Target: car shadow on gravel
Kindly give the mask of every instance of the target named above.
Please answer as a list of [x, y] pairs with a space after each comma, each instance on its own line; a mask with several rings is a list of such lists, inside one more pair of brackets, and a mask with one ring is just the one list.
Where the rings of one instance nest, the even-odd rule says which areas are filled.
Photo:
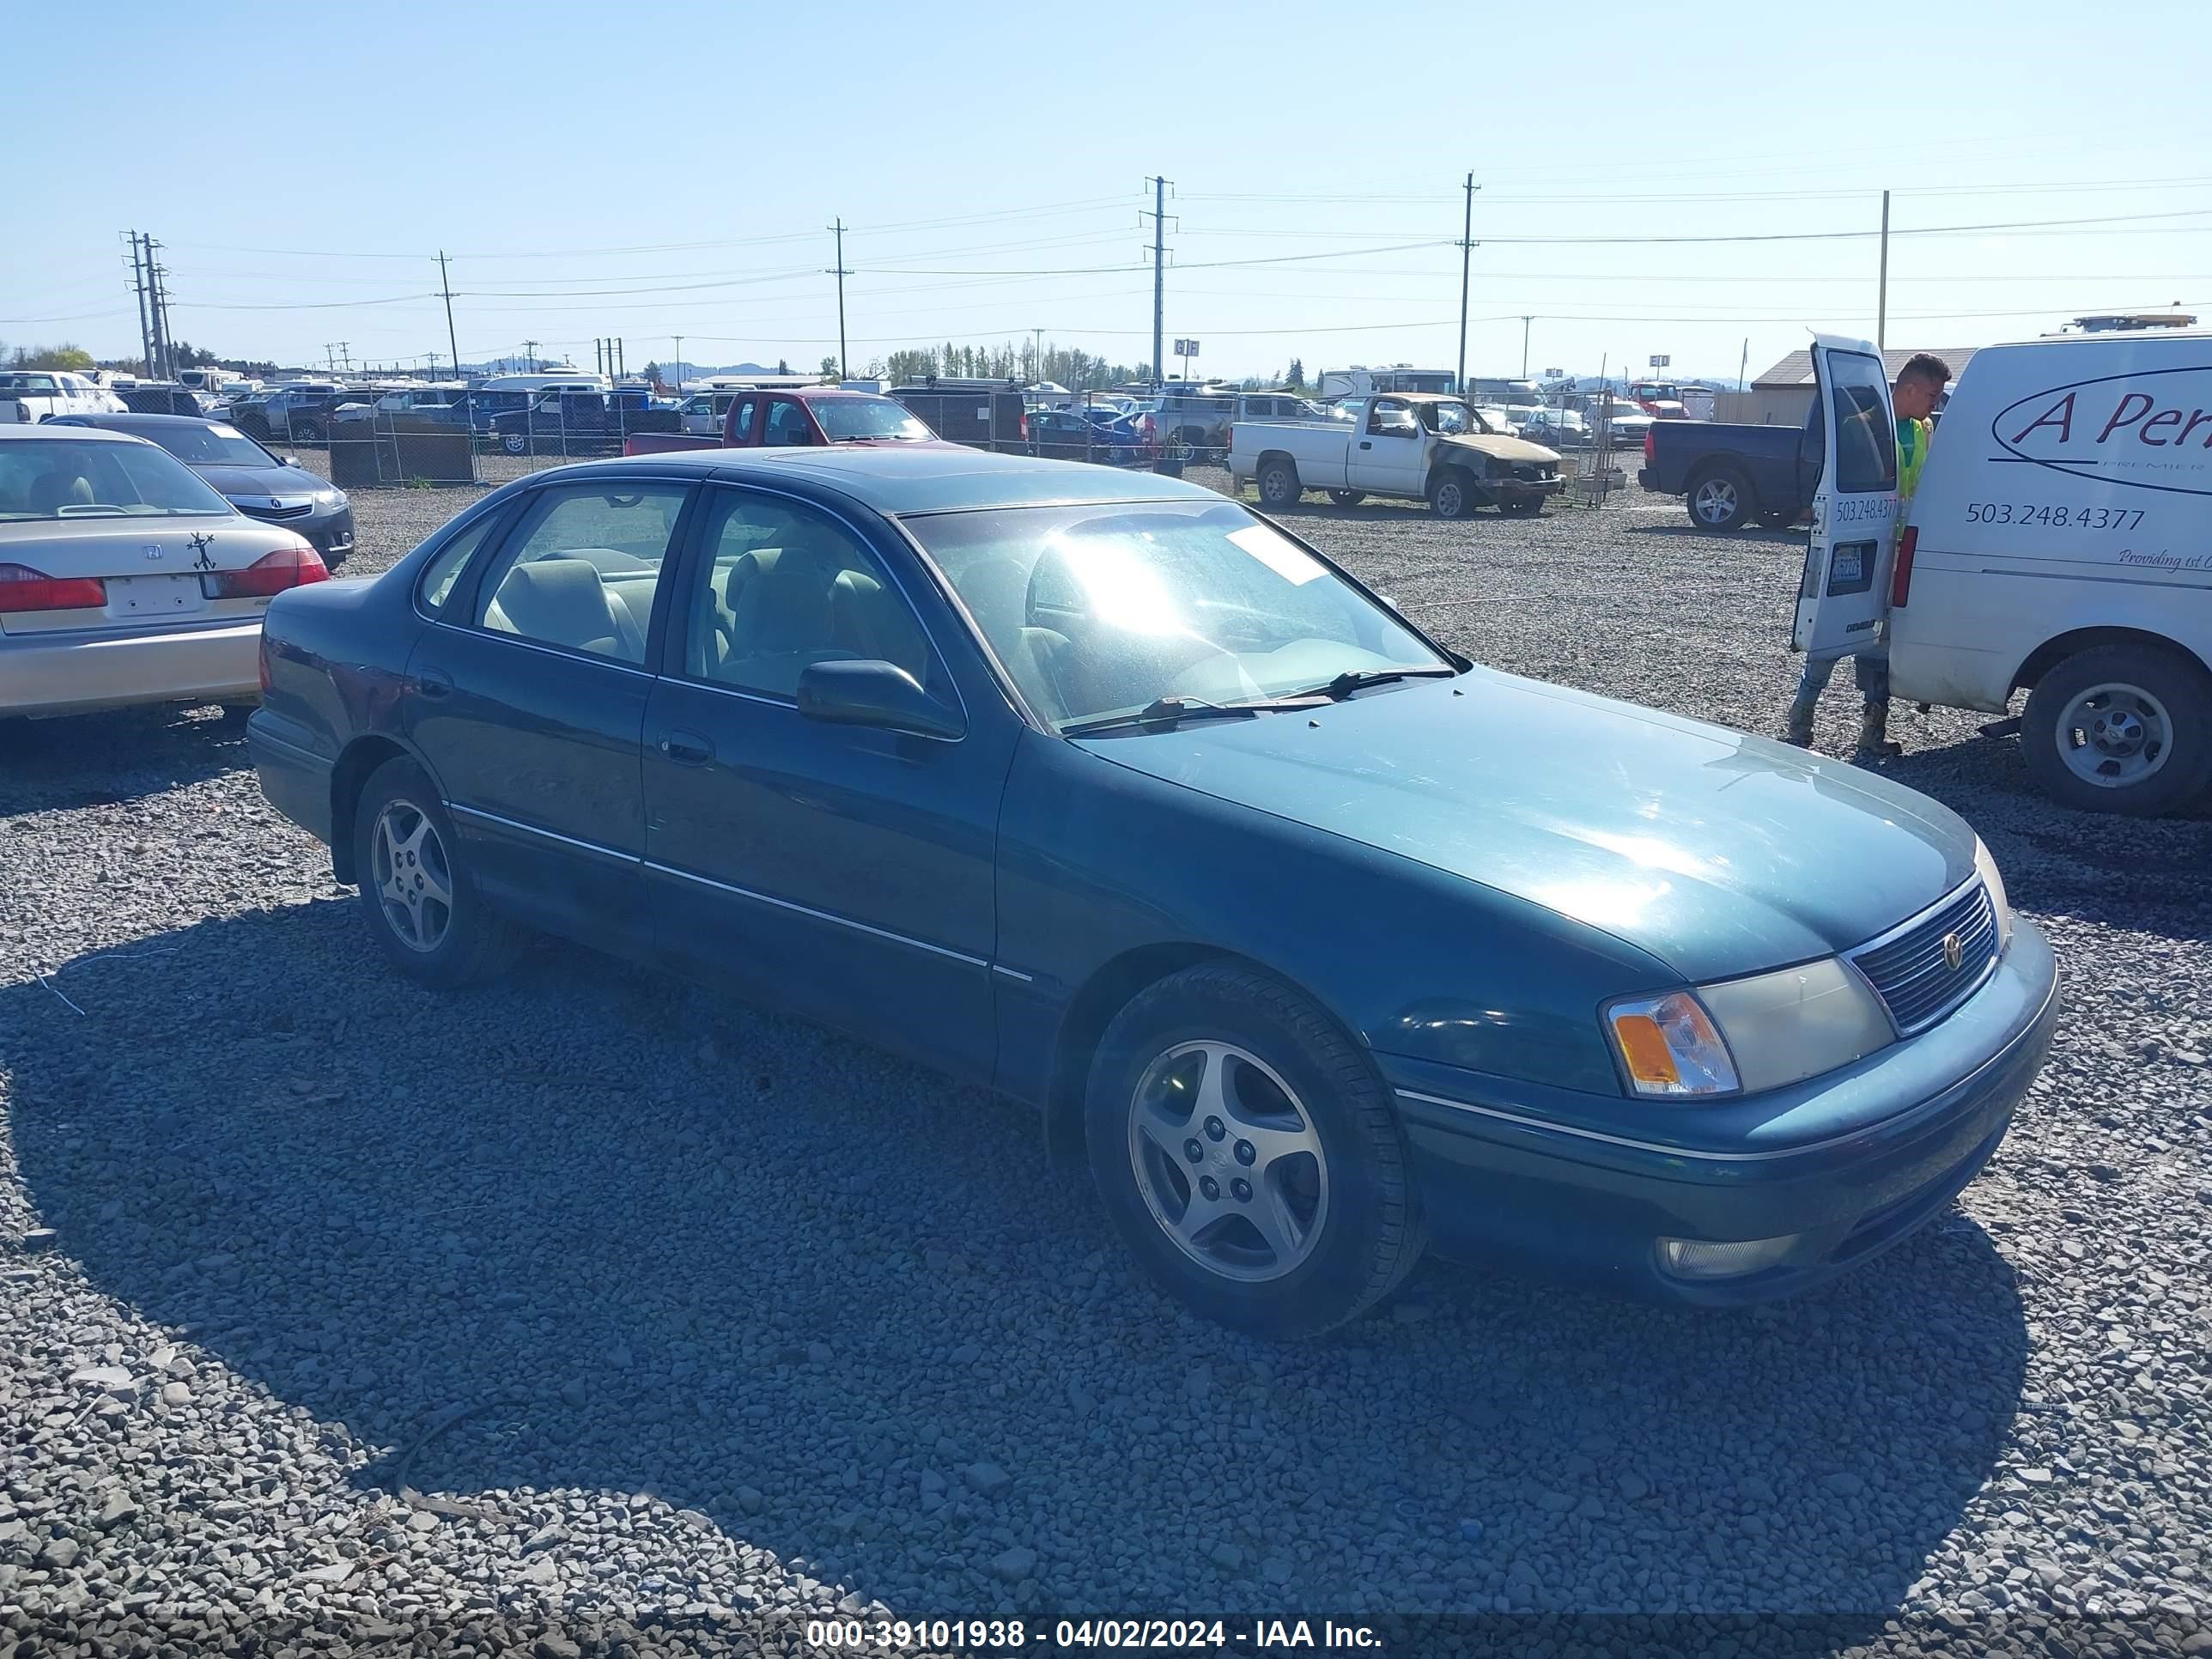
[[120, 803], [161, 793], [227, 772], [251, 769], [243, 720], [225, 718], [218, 708], [152, 706], [48, 720], [0, 720], [0, 815]]
[[[908, 1613], [1031, 1610], [1802, 1609], [1877, 1617], [1897, 1606], [1989, 1475], [2020, 1399], [2027, 1342], [2015, 1277], [1985, 1231], [1957, 1212], [1835, 1286], [1759, 1312], [1692, 1315], [1431, 1263], [1395, 1302], [1326, 1343], [1279, 1348], [1201, 1324], [1137, 1280], [1081, 1183], [1043, 1167], [1030, 1115], [838, 1037], [564, 946], [548, 946], [496, 987], [441, 997], [399, 982], [373, 952], [349, 903], [328, 901], [214, 920], [164, 936], [165, 957], [112, 959], [81, 982], [79, 1018], [34, 982], [0, 989], [15, 1154], [33, 1204], [98, 1291], [190, 1340], [277, 1405], [207, 1376], [191, 1386], [228, 1419], [298, 1407], [362, 1447], [359, 1489], [441, 1495], [497, 1516], [396, 1548], [489, 1550], [526, 1595], [592, 1587], [635, 1530], [666, 1589], [748, 1546]], [[567, 1539], [521, 1551], [567, 1497]]]

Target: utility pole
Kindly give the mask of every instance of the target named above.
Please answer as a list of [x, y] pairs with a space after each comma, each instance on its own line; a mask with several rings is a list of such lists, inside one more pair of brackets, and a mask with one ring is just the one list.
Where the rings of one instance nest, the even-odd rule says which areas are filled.
[[673, 336], [676, 353], [672, 374], [674, 377], [672, 389], [679, 393], [682, 386], [683, 374], [682, 336]]
[[606, 341], [595, 336], [594, 343], [595, 360], [595, 372], [604, 375], [608, 374], [609, 365], [606, 360]]
[[1152, 180], [1155, 187], [1155, 206], [1149, 216], [1154, 218], [1155, 236], [1152, 248], [1155, 281], [1152, 341], [1152, 383], [1155, 390], [1164, 385], [1164, 194], [1168, 181], [1156, 175]]
[[1463, 398], [1467, 392], [1466, 364], [1468, 306], [1472, 240], [1472, 198], [1477, 188], [1471, 170], [1464, 181], [1465, 209], [1462, 240], [1462, 283], [1460, 312], [1459, 349], [1455, 388]]
[[173, 373], [167, 315], [167, 299], [160, 280], [165, 273], [155, 259], [155, 252], [160, 246], [148, 233], [143, 238], [153, 331], [155, 357], [154, 373], [157, 379], [172, 379]]
[[844, 278], [852, 273], [844, 267], [842, 258], [842, 225], [841, 215], [831, 228], [836, 237], [836, 262], [831, 272], [837, 278], [837, 290], [840, 349], [838, 357], [840, 380], [848, 378]]
[[341, 367], [347, 373], [351, 373], [349, 343], [341, 341], [338, 344]]
[[143, 264], [141, 260], [138, 232], [127, 232], [133, 267], [134, 288], [137, 295], [141, 324], [142, 353], [144, 372], [149, 380], [154, 377], [150, 325], [147, 301], [147, 289]]
[[1885, 189], [1882, 193], [1877, 331], [1877, 349], [1886, 349], [1887, 287], [1888, 260], [1891, 191]]
[[447, 255], [441, 248], [438, 256], [441, 276], [441, 289], [448, 325], [449, 342], [454, 373], [458, 379], [460, 374], [457, 340], [454, 329], [452, 305], [452, 298]]
[[526, 357], [531, 372], [535, 372], [537, 368], [536, 349], [538, 343], [533, 339], [525, 340]]
[[1747, 367], [1748, 337], [1745, 337], [1740, 358], [1739, 391], [1740, 394], [1747, 389]]
[[1520, 378], [1525, 380], [1528, 376], [1528, 370], [1530, 329], [1533, 320], [1532, 316], [1523, 315], [1522, 319], [1524, 325], [1524, 337], [1523, 355]]
[[618, 366], [617, 378], [626, 378], [626, 351], [622, 337], [617, 337], [612, 343], [614, 349], [614, 355]]

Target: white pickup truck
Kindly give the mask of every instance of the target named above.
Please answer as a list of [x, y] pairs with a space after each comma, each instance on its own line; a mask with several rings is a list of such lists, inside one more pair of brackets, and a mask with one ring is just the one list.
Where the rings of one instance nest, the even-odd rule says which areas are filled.
[[1535, 514], [1563, 487], [1556, 452], [1496, 430], [1461, 398], [1434, 394], [1398, 393], [1344, 399], [1334, 406], [1334, 418], [1319, 422], [1237, 422], [1231, 430], [1228, 468], [1237, 484], [1255, 479], [1262, 504], [1273, 511], [1289, 507], [1309, 489], [1322, 489], [1339, 505], [1353, 505], [1369, 494], [1426, 500], [1437, 517], [1462, 518], [1478, 506], [1495, 506], [1508, 514]]
[[36, 423], [58, 416], [125, 412], [128, 405], [112, 392], [94, 384], [88, 377], [76, 373], [57, 371], [9, 370], [0, 373], [0, 422]]

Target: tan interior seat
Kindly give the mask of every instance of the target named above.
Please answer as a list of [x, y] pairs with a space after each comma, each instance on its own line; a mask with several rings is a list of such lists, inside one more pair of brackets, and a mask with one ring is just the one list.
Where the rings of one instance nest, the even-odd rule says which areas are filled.
[[552, 644], [641, 665], [645, 653], [645, 633], [624, 604], [611, 599], [596, 569], [584, 560], [538, 559], [515, 565], [502, 580], [486, 611], [485, 625]]

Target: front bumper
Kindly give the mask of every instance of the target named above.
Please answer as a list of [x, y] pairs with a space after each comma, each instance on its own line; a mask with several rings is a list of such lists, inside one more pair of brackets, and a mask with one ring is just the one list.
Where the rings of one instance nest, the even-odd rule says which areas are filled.
[[256, 702], [259, 696], [258, 653], [261, 623], [258, 617], [251, 622], [176, 629], [17, 635], [0, 637], [0, 713], [44, 716], [88, 713], [141, 704]]
[[[1991, 980], [1938, 1026], [1829, 1076], [1729, 1106], [1673, 1109], [1644, 1102], [1644, 1136], [1616, 1111], [1607, 1129], [1576, 1121], [1507, 1081], [1389, 1055], [1380, 1056], [1399, 1101], [1432, 1236], [1444, 1254], [1506, 1255], [1522, 1264], [1659, 1301], [1731, 1306], [1796, 1293], [1873, 1257], [1937, 1215], [1992, 1155], [2048, 1051], [2057, 1017], [2057, 969], [2047, 943], [2030, 923], [2016, 920], [2014, 939]], [[1687, 1279], [1662, 1268], [1658, 1240], [1752, 1241], [1788, 1236], [1797, 1241], [1777, 1265], [1735, 1279]]]

